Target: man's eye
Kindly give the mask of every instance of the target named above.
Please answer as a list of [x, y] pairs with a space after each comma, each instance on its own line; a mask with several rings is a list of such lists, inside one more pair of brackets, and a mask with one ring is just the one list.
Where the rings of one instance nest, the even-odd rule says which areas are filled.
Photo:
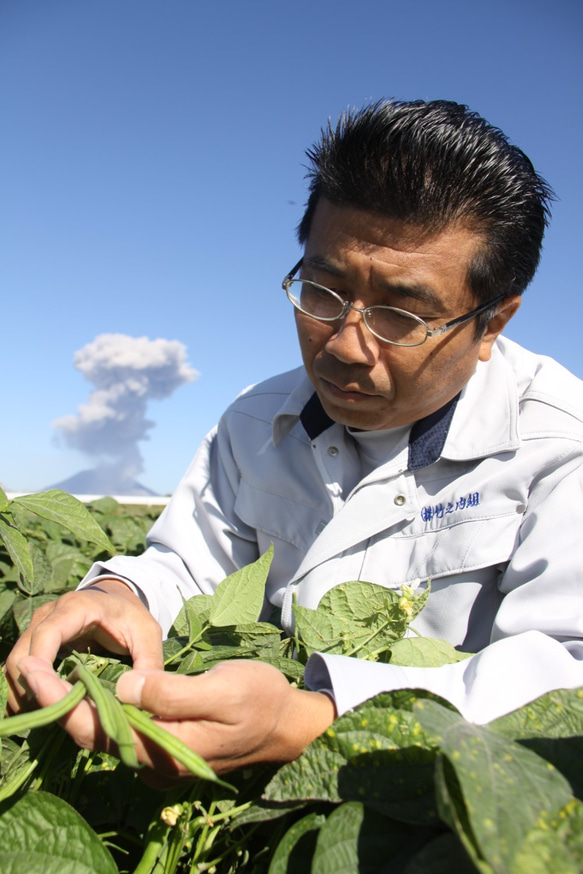
[[438, 316], [428, 315], [410, 310], [409, 313], [416, 318], [421, 320], [428, 324], [430, 324], [439, 320]]

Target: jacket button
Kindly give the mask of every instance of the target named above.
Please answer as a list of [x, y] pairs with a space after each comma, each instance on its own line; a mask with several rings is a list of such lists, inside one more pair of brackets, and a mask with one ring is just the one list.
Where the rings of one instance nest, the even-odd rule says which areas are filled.
[[394, 502], [397, 506], [401, 506], [405, 503], [406, 499], [405, 495], [399, 494], [394, 498]]
[[330, 446], [327, 451], [329, 456], [330, 456], [334, 457], [338, 455], [339, 451], [337, 447], [335, 446]]

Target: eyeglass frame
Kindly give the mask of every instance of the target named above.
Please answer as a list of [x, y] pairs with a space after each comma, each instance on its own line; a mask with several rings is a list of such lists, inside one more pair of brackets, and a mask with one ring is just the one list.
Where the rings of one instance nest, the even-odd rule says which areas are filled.
[[[353, 305], [350, 301], [346, 301], [335, 291], [311, 280], [304, 280], [312, 285], [322, 288], [337, 298], [342, 307], [340, 314], [332, 318], [316, 316], [304, 310], [293, 301], [289, 292], [289, 287], [292, 282], [301, 282], [302, 280], [293, 278], [304, 262], [302, 257], [291, 271], [284, 278], [282, 282], [282, 288], [295, 309], [309, 317], [321, 322], [334, 322], [345, 318], [348, 313], [352, 310], [360, 313], [367, 328], [376, 338], [388, 344], [407, 348], [417, 347], [424, 344], [428, 339], [442, 335], [449, 330], [466, 322], [486, 311], [507, 297], [507, 293], [503, 293], [465, 314], [449, 321], [437, 328], [431, 328], [423, 319], [416, 315], [400, 308], [383, 305], [376, 305], [360, 308]], [[399, 343], [385, 338], [380, 335], [368, 325], [366, 317], [367, 311], [376, 309], [384, 309], [393, 311], [409, 317], [418, 323], [426, 329], [425, 338], [419, 342], [409, 344]]]

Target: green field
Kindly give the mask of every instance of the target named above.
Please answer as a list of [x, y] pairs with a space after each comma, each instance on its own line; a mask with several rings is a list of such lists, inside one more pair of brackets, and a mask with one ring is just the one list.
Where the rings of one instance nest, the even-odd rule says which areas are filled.
[[[169, 741], [146, 715], [121, 706], [114, 697], [115, 681], [128, 666], [123, 659], [72, 652], [56, 668], [75, 684], [73, 696], [92, 698], [103, 727], [119, 747], [121, 758], [77, 749], [48, 710], [0, 720], [0, 874], [86, 874], [202, 872], [266, 874], [388, 872], [392, 874], [464, 874], [468, 872], [523, 874], [583, 872], [583, 690], [556, 691], [485, 727], [468, 723], [447, 703], [415, 689], [380, 695], [340, 718], [293, 763], [238, 771], [221, 782], [195, 754], [166, 746], [191, 764], [193, 781], [163, 793], [147, 786], [136, 763], [128, 725], [157, 734], [153, 741], [164, 747]], [[166, 669], [194, 675], [225, 659], [254, 658], [276, 666], [301, 687], [305, 660], [326, 641], [327, 651], [380, 661], [432, 665], [462, 657], [446, 644], [405, 635], [427, 597], [381, 589], [373, 584], [348, 582], [328, 593], [317, 610], [297, 609], [295, 639], [285, 638], [276, 621], [257, 623], [271, 556], [267, 554], [221, 583], [214, 596], [201, 596], [187, 601], [164, 646]], [[93, 561], [113, 551], [135, 555], [144, 550], [146, 532], [162, 508], [120, 505], [107, 497], [86, 506], [59, 492], [8, 499], [0, 489], [0, 648], [3, 661], [37, 606], [75, 587]], [[7, 687], [0, 674], [0, 713], [4, 713]], [[371, 605], [356, 616], [353, 603]]]

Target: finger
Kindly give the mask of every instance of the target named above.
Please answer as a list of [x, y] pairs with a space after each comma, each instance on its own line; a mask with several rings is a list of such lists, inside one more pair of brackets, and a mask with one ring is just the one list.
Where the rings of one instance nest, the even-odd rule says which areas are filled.
[[94, 639], [111, 652], [122, 654], [130, 653], [135, 666], [140, 669], [151, 670], [161, 670], [163, 666], [162, 639], [162, 630], [160, 626], [140, 599], [126, 584], [119, 580], [106, 580], [85, 590], [100, 599], [101, 611], [94, 634]]
[[[48, 706], [62, 699], [71, 690], [71, 684], [61, 678], [41, 659], [31, 656], [25, 656], [19, 664], [20, 672], [35, 700], [39, 707]], [[60, 723], [71, 736], [77, 745], [89, 749], [96, 749], [98, 740], [100, 741], [100, 748], [104, 749], [106, 745], [95, 709], [89, 700], [85, 699], [60, 720]]]
[[23, 704], [27, 696], [25, 688], [20, 682], [20, 673], [17, 668], [15, 677], [9, 672], [7, 664], [2, 669], [8, 686], [7, 707], [7, 714], [17, 714], [23, 710]]
[[[52, 665], [60, 652], [67, 644], [73, 644], [81, 641], [85, 637], [90, 639], [91, 619], [84, 610], [80, 612], [68, 609], [69, 602], [62, 603], [57, 602], [53, 610], [45, 616], [35, 625], [27, 639], [28, 647], [28, 655], [41, 659], [48, 665]], [[15, 655], [19, 655], [18, 650], [15, 649]]]
[[281, 672], [268, 664], [245, 660], [218, 663], [206, 673], [196, 676], [189, 676], [159, 671], [133, 671], [124, 673], [118, 681], [117, 692], [120, 699], [137, 705], [165, 719], [202, 719], [229, 724], [239, 723], [242, 717], [248, 718], [249, 699], [256, 701], [268, 690], [267, 697], [271, 703], [289, 691], [289, 683]]
[[53, 611], [55, 602], [50, 602], [37, 609], [32, 616], [28, 627], [22, 634], [16, 642], [11, 652], [6, 659], [6, 664], [10, 673], [13, 674], [15, 666], [20, 659], [29, 653], [31, 638], [36, 626], [49, 614]]
[[[42, 614], [23, 643], [29, 654], [41, 658], [51, 665], [65, 645], [97, 644], [118, 655], [130, 654], [137, 666], [147, 668], [161, 668], [163, 664], [162, 649], [162, 633], [160, 627], [140, 601], [126, 586], [118, 586], [112, 591], [96, 587], [65, 595], [53, 603], [51, 610]], [[20, 647], [14, 650], [19, 657], [23, 654]]]
[[[116, 744], [104, 732], [101, 725], [98, 712], [93, 702], [86, 697], [81, 703], [67, 713], [59, 722], [78, 746], [91, 750], [101, 750], [120, 757]], [[26, 684], [39, 707], [46, 707], [62, 699], [71, 690], [71, 684], [61, 678], [41, 659], [31, 656], [26, 656], [19, 665], [19, 669]], [[172, 759], [161, 750], [149, 749], [143, 738], [132, 729], [131, 731], [139, 760], [150, 767], [159, 767], [162, 771], [174, 776], [179, 773]]]
[[[231, 759], [237, 739], [233, 734], [234, 726], [229, 721], [238, 715], [224, 706], [216, 682], [210, 673], [194, 677], [166, 673], [162, 671], [133, 671], [126, 672], [117, 680], [116, 693], [119, 699], [155, 714], [157, 722], [168, 732], [178, 738], [209, 763], [217, 772], [225, 770], [224, 759]], [[191, 773], [145, 737], [140, 736], [141, 746], [140, 759], [164, 777], [193, 779]]]
[[130, 654], [136, 667], [151, 670], [163, 668], [162, 640], [162, 629], [138, 596], [123, 580], [106, 578], [83, 590], [90, 594], [101, 596], [101, 612], [95, 634], [95, 639], [109, 651], [120, 654]]
[[201, 719], [211, 715], [216, 716], [218, 691], [216, 680], [210, 672], [199, 676], [188, 676], [154, 670], [139, 670], [135, 669], [123, 673], [116, 683], [116, 694], [121, 701], [135, 705], [165, 719]]
[[139, 628], [132, 629], [130, 643], [128, 650], [131, 654], [134, 667], [139, 670], [152, 671], [162, 671], [164, 664], [162, 645], [162, 629], [148, 612], [148, 622]]
[[21, 681], [21, 675], [18, 666], [20, 661], [29, 654], [32, 634], [35, 628], [54, 608], [54, 601], [44, 605], [33, 613], [29, 626], [17, 641], [8, 656], [3, 669], [8, 685], [8, 698], [7, 703], [9, 712], [16, 713], [20, 712], [30, 694]]

